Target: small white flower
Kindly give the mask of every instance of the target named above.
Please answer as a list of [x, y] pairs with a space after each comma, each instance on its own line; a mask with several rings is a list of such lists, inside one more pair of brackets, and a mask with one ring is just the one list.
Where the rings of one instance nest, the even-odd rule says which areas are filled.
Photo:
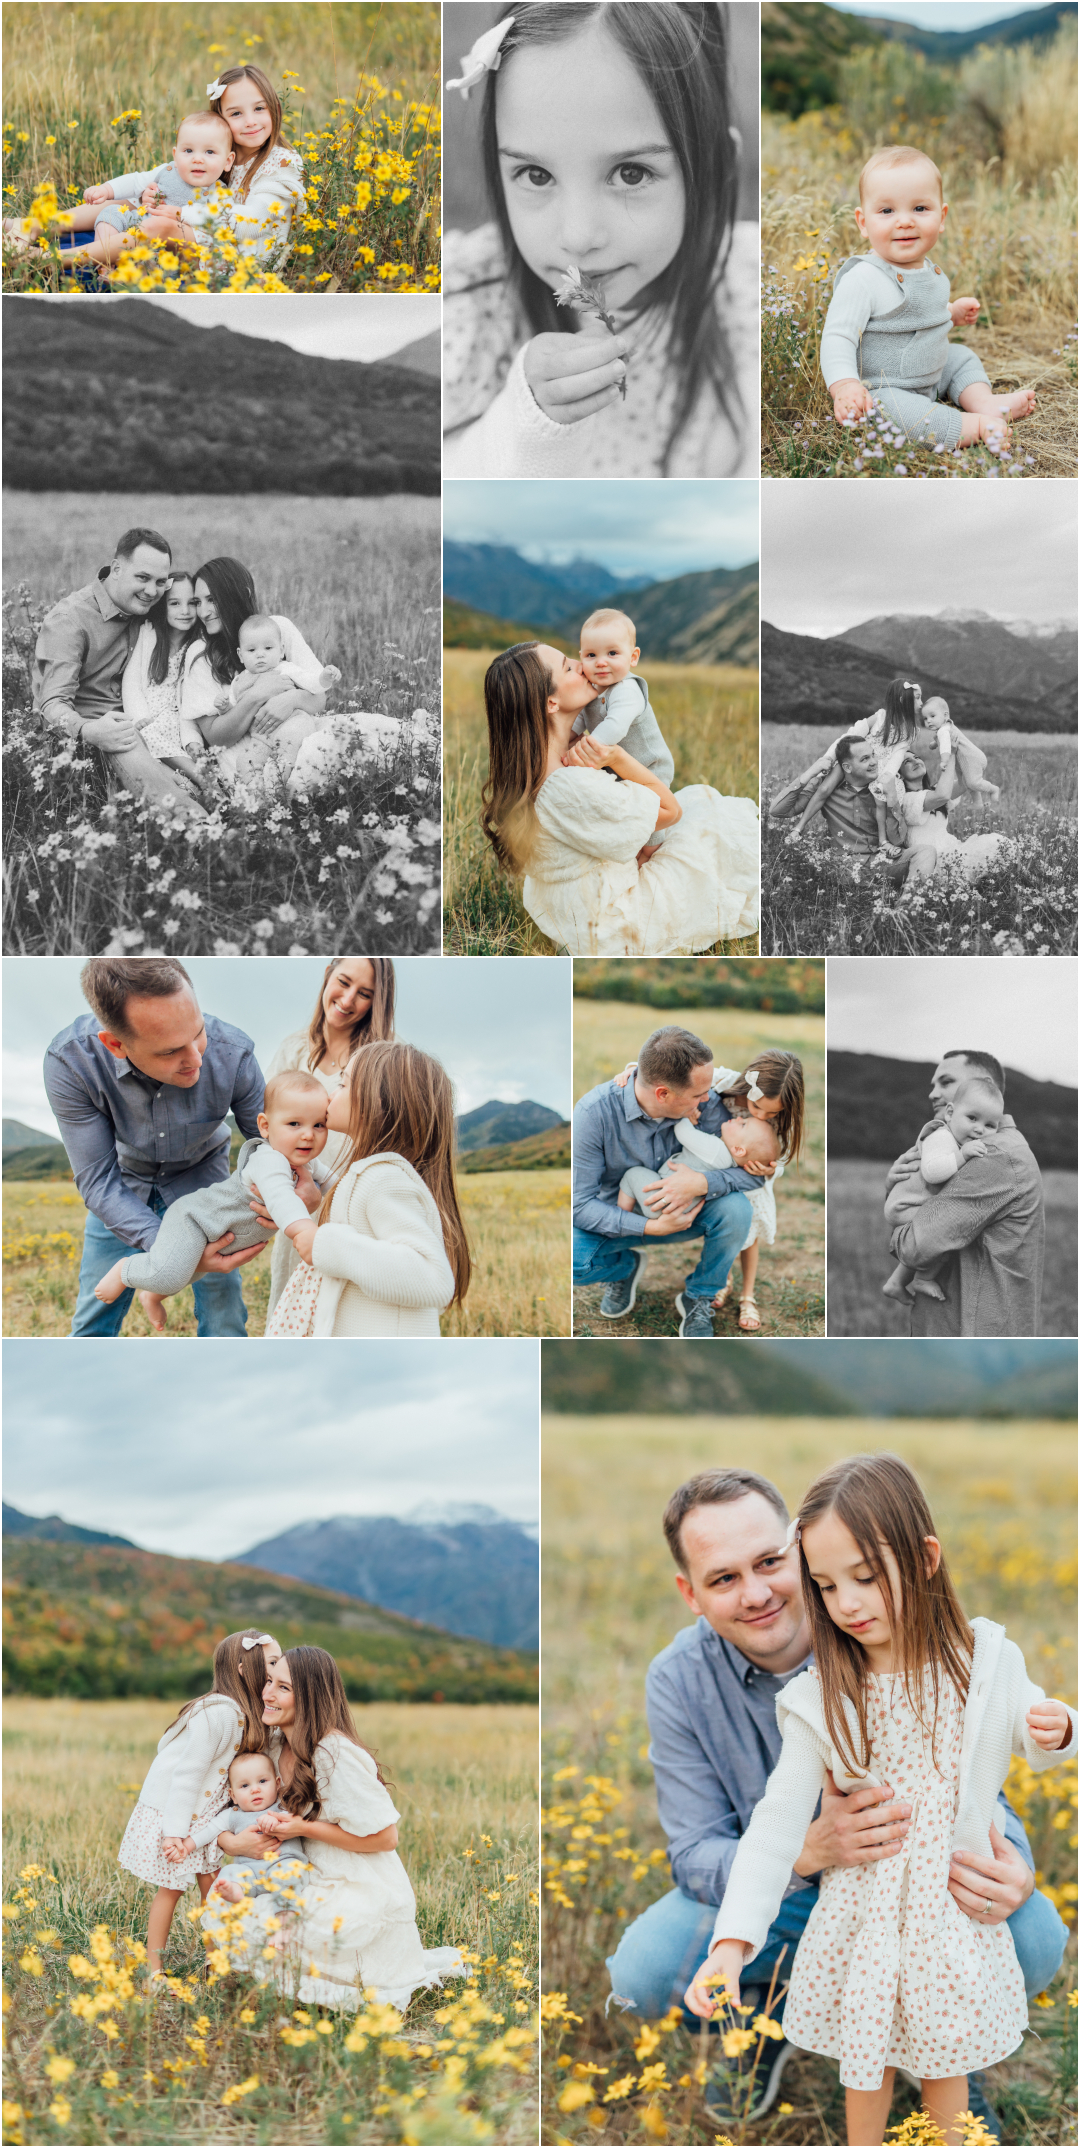
[[274, 914], [281, 923], [293, 923], [297, 921], [299, 913], [291, 904], [283, 903], [275, 909]]
[[258, 939], [265, 940], [273, 937], [274, 927], [271, 919], [262, 919], [255, 923], [252, 929], [254, 934]]

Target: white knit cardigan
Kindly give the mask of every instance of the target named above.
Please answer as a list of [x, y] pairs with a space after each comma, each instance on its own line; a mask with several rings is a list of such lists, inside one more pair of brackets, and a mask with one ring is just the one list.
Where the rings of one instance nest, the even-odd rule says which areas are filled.
[[243, 1742], [244, 1724], [238, 1704], [225, 1695], [212, 1694], [197, 1701], [179, 1725], [169, 1727], [159, 1742], [156, 1756], [141, 1787], [139, 1802], [160, 1812], [163, 1837], [186, 1837], [193, 1826], [228, 1806], [228, 1767]]
[[[824, 1724], [820, 1684], [806, 1671], [777, 1695], [776, 1710], [783, 1741], [781, 1756], [738, 1847], [712, 1937], [748, 1941], [747, 1962], [760, 1951], [787, 1888], [829, 1769], [839, 1789], [849, 1791], [877, 1780], [873, 1775], [852, 1776], [833, 1747]], [[1065, 1749], [1048, 1753], [1033, 1743], [1025, 1719], [1028, 1710], [1047, 1696], [1028, 1677], [1022, 1653], [996, 1622], [975, 1618], [973, 1663], [964, 1714], [953, 1847], [991, 1857], [989, 1830], [1013, 1754], [1021, 1755], [1034, 1770], [1042, 1771], [1076, 1756], [1078, 1718], [1070, 1708], [1072, 1738]], [[844, 1701], [854, 1752], [859, 1750], [855, 1709]]]
[[454, 1279], [445, 1250], [440, 1215], [432, 1195], [414, 1168], [397, 1154], [381, 1154], [353, 1163], [334, 1191], [329, 1221], [316, 1231], [311, 1262], [323, 1280], [318, 1294], [313, 1331], [314, 1336], [439, 1336], [439, 1314], [454, 1298]]

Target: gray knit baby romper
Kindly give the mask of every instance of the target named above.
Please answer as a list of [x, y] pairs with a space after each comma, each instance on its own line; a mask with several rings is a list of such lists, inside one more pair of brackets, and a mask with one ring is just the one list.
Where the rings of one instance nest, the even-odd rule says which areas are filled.
[[[170, 163], [156, 168], [149, 174], [149, 181], [157, 186], [169, 206], [183, 207], [200, 200], [200, 193], [182, 180], [174, 165]], [[100, 205], [94, 224], [106, 223], [119, 230], [126, 233], [138, 227], [149, 212], [140, 202], [130, 203], [115, 201]]]
[[[626, 752], [670, 788], [674, 775], [674, 761], [651, 705], [647, 682], [636, 672], [632, 681], [641, 688], [644, 695], [644, 707], [634, 718], [620, 742]], [[600, 695], [586, 705], [574, 723], [591, 734], [606, 717], [606, 696]], [[661, 844], [668, 830], [654, 829], [647, 839], [649, 847]]]
[[978, 356], [962, 345], [950, 344], [949, 278], [929, 261], [921, 273], [898, 270], [875, 254], [846, 259], [838, 268], [833, 285], [834, 292], [848, 271], [867, 262], [891, 281], [902, 297], [896, 309], [867, 323], [859, 344], [859, 378], [909, 440], [937, 439], [956, 447], [960, 441], [963, 419], [957, 406], [959, 395], [970, 385], [990, 382]]
[[148, 1252], [135, 1253], [122, 1260], [121, 1271], [124, 1287], [151, 1291], [159, 1295], [171, 1295], [190, 1283], [208, 1244], [231, 1231], [235, 1237], [230, 1252], [261, 1243], [272, 1235], [273, 1227], [264, 1226], [252, 1211], [250, 1190], [240, 1176], [262, 1142], [256, 1138], [245, 1141], [239, 1153], [236, 1171], [225, 1180], [184, 1195], [166, 1210], [157, 1238]]

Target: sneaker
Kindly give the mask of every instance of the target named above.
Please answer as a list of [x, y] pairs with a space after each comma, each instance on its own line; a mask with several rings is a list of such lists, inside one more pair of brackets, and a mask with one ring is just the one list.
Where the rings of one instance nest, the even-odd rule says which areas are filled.
[[726, 2129], [761, 2117], [771, 2109], [777, 2098], [783, 2073], [794, 2048], [786, 2039], [781, 2042], [768, 2040], [758, 2053], [755, 2048], [737, 2058], [723, 2061], [706, 2084], [705, 2099], [711, 2121]]
[[712, 1338], [714, 1334], [711, 1301], [703, 1297], [689, 1297], [683, 1292], [676, 1297], [676, 1309], [680, 1315], [679, 1336], [689, 1339]]
[[644, 1269], [646, 1257], [642, 1251], [635, 1251], [633, 1270], [629, 1276], [609, 1282], [604, 1292], [598, 1311], [603, 1318], [614, 1320], [624, 1317], [635, 1305], [638, 1285]]

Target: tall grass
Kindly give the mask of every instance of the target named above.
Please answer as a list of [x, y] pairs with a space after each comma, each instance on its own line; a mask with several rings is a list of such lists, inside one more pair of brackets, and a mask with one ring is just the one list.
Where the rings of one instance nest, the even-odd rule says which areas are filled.
[[[489, 769], [482, 683], [494, 651], [448, 648], [444, 652], [444, 944], [447, 952], [474, 955], [538, 955], [557, 951], [523, 910], [518, 887], [501, 872], [480, 830], [481, 791]], [[735, 666], [678, 665], [649, 661], [647, 675], [661, 727], [675, 760], [674, 788], [705, 782], [728, 796], [758, 797], [757, 675]], [[758, 950], [756, 938], [718, 944], [711, 952], [751, 954]]]
[[[197, 1927], [185, 1918], [194, 1890], [177, 1910], [166, 1965], [175, 1985], [152, 2006], [136, 1995], [84, 2020], [72, 2013], [71, 2001], [101, 1988], [66, 1966], [93, 1953], [95, 1928], [104, 1926], [118, 1961], [144, 1941], [150, 1891], [116, 1865], [117, 1848], [134, 1796], [175, 1705], [143, 1701], [80, 1702], [18, 1698], [6, 1703], [6, 1867], [14, 1911], [4, 2137], [15, 2142], [152, 2143], [284, 2142], [289, 2144], [516, 2141], [536, 2136], [530, 2038], [507, 2039], [506, 2028], [528, 2027], [537, 1970], [534, 1878], [536, 1831], [536, 1712], [523, 1706], [379, 1705], [356, 1710], [360, 1734], [379, 1754], [402, 1813], [400, 1852], [416, 1891], [418, 1925], [425, 1945], [458, 1944], [473, 1956], [475, 1980], [463, 2005], [461, 1986], [416, 1995], [399, 2030], [394, 2016], [374, 2020], [364, 2048], [345, 2043], [354, 2019], [299, 2009], [241, 1976], [220, 1980], [205, 1959]], [[18, 1884], [21, 1870], [36, 1867], [50, 1877]]]

